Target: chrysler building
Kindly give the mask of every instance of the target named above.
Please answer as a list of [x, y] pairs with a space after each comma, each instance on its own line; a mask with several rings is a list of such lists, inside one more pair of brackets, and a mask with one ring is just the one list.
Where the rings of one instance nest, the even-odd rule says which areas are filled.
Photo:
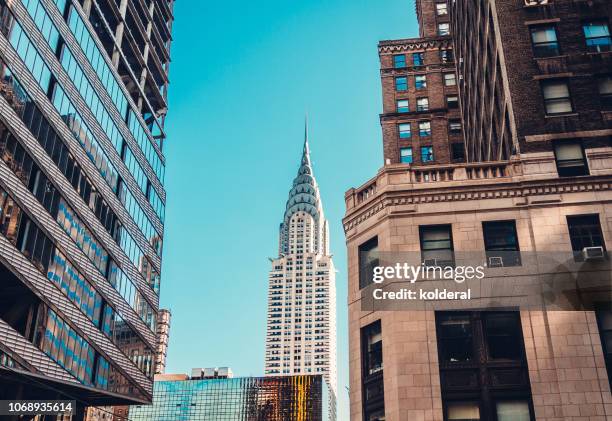
[[308, 142], [308, 129], [306, 124], [304, 144], [300, 167], [291, 187], [279, 233], [279, 253], [277, 258], [271, 259], [269, 282], [265, 370], [266, 376], [306, 374], [322, 374], [335, 392], [337, 380], [336, 355], [336, 307], [335, 270], [329, 250], [329, 227], [324, 215], [319, 189], [313, 173]]

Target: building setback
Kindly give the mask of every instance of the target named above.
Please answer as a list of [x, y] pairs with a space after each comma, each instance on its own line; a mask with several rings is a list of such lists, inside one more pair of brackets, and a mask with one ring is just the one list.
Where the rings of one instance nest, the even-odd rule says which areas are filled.
[[[449, 420], [577, 420], [602, 421], [612, 418], [610, 383], [612, 376], [612, 323], [609, 252], [612, 236], [612, 122], [612, 41], [609, 34], [612, 5], [609, 1], [534, 0], [416, 0], [421, 39], [379, 42], [384, 107], [382, 117], [384, 166], [364, 185], [347, 191], [344, 224], [348, 253], [350, 412], [352, 421]], [[402, 256], [416, 256], [419, 265], [452, 265], [470, 253], [489, 265], [483, 283], [493, 286], [485, 307], [473, 308], [436, 302], [427, 310], [380, 311], [363, 303], [372, 288], [372, 269], [388, 257], [387, 251]], [[416, 159], [424, 140], [413, 131], [402, 139], [400, 124], [421, 118], [412, 105], [416, 73], [411, 53], [425, 52], [420, 71], [426, 73], [428, 98], [459, 96], [459, 111], [441, 110], [438, 119], [459, 119], [460, 138], [453, 138], [432, 123], [433, 160]], [[576, 290], [566, 291], [553, 306], [536, 308], [508, 304], [499, 292], [506, 282], [542, 280], [544, 287], [551, 278], [556, 282], [575, 281]], [[453, 73], [435, 60], [437, 45], [434, 41], [447, 43], [454, 52], [454, 77], [447, 76], [452, 83], [429, 84], [436, 72]], [[409, 98], [411, 109], [403, 113], [393, 112], [394, 103], [405, 95]], [[465, 163], [452, 160], [453, 143], [463, 142]], [[553, 257], [561, 264], [554, 266], [532, 266], [529, 261]], [[604, 279], [597, 289], [582, 289], [578, 280]], [[402, 160], [402, 149], [412, 147], [413, 161]], [[403, 76], [407, 76], [407, 94], [403, 89]], [[451, 151], [450, 158], [435, 151]]]
[[129, 420], [158, 421], [180, 419], [196, 421], [221, 420], [259, 420], [274, 421], [297, 420], [320, 421], [335, 421], [335, 408], [327, 405], [335, 405], [335, 397], [322, 375], [305, 375], [270, 377], [254, 377], [232, 378], [217, 373], [211, 377], [201, 375], [191, 378], [186, 375], [158, 375], [155, 380], [153, 404], [132, 406], [129, 413]]
[[300, 168], [291, 188], [279, 234], [279, 256], [271, 261], [272, 268], [269, 277], [268, 308], [265, 371], [265, 376], [281, 376], [303, 374], [322, 374], [335, 392], [337, 380], [336, 349], [336, 319], [335, 270], [329, 250], [329, 227], [324, 215], [318, 186], [311, 166], [307, 126]]
[[83, 417], [83, 407], [151, 402], [153, 390], [165, 202], [164, 177], [165, 159], [163, 153], [173, 1], [163, 0], [131, 1], [0, 0], [0, 385], [0, 399], [77, 399], [77, 417]]

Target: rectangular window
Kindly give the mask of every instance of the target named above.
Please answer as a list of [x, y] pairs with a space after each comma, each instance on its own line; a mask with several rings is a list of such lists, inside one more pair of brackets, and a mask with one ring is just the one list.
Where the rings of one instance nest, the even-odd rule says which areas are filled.
[[361, 289], [371, 284], [373, 277], [373, 273], [374, 267], [378, 266], [379, 261], [378, 256], [378, 237], [374, 237], [359, 246], [358, 249], [359, 274], [360, 288]]
[[395, 80], [395, 87], [396, 91], [406, 91], [407, 89], [407, 77], [396, 77]]
[[384, 421], [385, 417], [384, 410], [383, 358], [383, 345], [382, 338], [381, 321], [379, 320], [361, 329], [362, 383], [362, 395], [364, 419], [368, 421]]
[[420, 52], [416, 53], [414, 53], [412, 54], [413, 64], [415, 67], [424, 65], [424, 53]]
[[403, 99], [401, 100], [397, 100], [397, 112], [400, 113], [405, 113], [409, 112], [409, 102], [407, 99]]
[[567, 216], [568, 227], [572, 249], [574, 251], [576, 260], [582, 260], [582, 252], [585, 247], [603, 247], [605, 251], [605, 245], [601, 228], [599, 216], [598, 214], [591, 214], [589, 215], [579, 215]]
[[455, 95], [451, 95], [446, 97], [447, 108], [450, 109], [454, 109], [458, 108], [458, 97]]
[[411, 124], [409, 123], [401, 123], [398, 125], [399, 137], [399, 138], [403, 139], [410, 138], [411, 136]]
[[453, 52], [454, 51], [446, 49], [444, 50], [440, 50], [440, 58], [442, 63], [451, 63], [454, 61], [454, 57]]
[[429, 121], [423, 121], [419, 122], [419, 135], [420, 137], [424, 137], [431, 136], [431, 122]]
[[521, 259], [517, 233], [516, 228], [515, 221], [497, 221], [483, 222], [483, 232], [487, 261], [489, 267], [496, 267], [517, 266], [521, 266]]
[[562, 177], [589, 175], [588, 166], [582, 145], [578, 142], [559, 142], [554, 145], [554, 150], [558, 175]]
[[405, 68], [406, 66], [406, 56], [403, 54], [399, 54], [401, 55], [395, 55], [393, 56], [393, 60], [394, 68]]
[[461, 162], [465, 161], [465, 148], [463, 143], [452, 143], [451, 145], [452, 159], [453, 161], [457, 161]]
[[436, 14], [439, 16], [444, 16], [448, 14], [447, 3], [445, 2], [441, 3], [436, 3]]
[[560, 52], [555, 28], [554, 26], [537, 26], [531, 28], [531, 36], [534, 54], [535, 57], [545, 57], [558, 56]]
[[409, 164], [413, 162], [413, 156], [412, 147], [408, 147], [404, 148], [400, 148], [400, 162], [403, 163], [407, 163]]
[[462, 125], [460, 121], [458, 120], [449, 120], [449, 134], [460, 134], [462, 129]]
[[468, 421], [478, 420], [513, 421], [531, 421], [535, 419], [531, 406], [531, 393], [519, 311], [485, 311], [479, 312], [439, 311], [435, 313], [442, 398], [445, 420]]
[[588, 52], [606, 52], [611, 50], [612, 42], [608, 23], [604, 21], [592, 21], [583, 23], [583, 30], [585, 38], [586, 46]]
[[422, 98], [417, 98], [417, 111], [428, 111], [429, 109], [429, 104], [427, 96]]
[[452, 266], [454, 263], [454, 256], [451, 225], [429, 225], [429, 226], [419, 226], [421, 253], [422, 260], [426, 265], [439, 266]]
[[415, 78], [415, 88], [418, 90], [423, 89], [427, 87], [426, 76], [427, 75], [416, 75]]
[[430, 162], [434, 161], [433, 148], [432, 146], [422, 146], [421, 149], [421, 160], [423, 163]]
[[610, 386], [612, 389], [612, 309], [608, 308], [597, 311], [597, 318], [601, 343], [608, 375]]
[[612, 110], [612, 76], [610, 75], [599, 77], [598, 82], [598, 91], [602, 108], [606, 110]]
[[450, 24], [448, 23], [439, 23], [438, 26], [438, 35], [441, 36], [445, 36], [450, 34]]
[[542, 87], [544, 99], [546, 114], [550, 115], [554, 115], [567, 113], [571, 113], [573, 109], [570, 97], [569, 89], [567, 81], [563, 80], [548, 80], [542, 82]]
[[447, 86], [455, 86], [456, 84], [456, 78], [455, 73], [445, 73], [444, 76], [444, 85]]

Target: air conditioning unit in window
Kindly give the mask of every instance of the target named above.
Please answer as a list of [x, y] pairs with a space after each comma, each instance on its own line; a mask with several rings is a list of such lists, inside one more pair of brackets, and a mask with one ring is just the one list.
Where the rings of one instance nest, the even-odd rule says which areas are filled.
[[438, 259], [432, 258], [434, 259], [425, 259], [423, 263], [425, 265], [423, 266], [434, 267], [440, 266], [438, 264]]
[[503, 259], [501, 256], [492, 256], [488, 258], [488, 267], [494, 267], [492, 268], [498, 267], [502, 267], [504, 266]]
[[605, 256], [605, 252], [603, 247], [601, 246], [597, 246], [595, 247], [586, 247], [582, 249], [582, 254], [585, 261], [598, 260], [602, 260]]

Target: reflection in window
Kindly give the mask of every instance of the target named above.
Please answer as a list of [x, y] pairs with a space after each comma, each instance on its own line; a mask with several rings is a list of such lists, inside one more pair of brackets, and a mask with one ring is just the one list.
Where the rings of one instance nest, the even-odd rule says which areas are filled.
[[573, 107], [571, 102], [569, 90], [567, 82], [563, 80], [549, 80], [542, 82], [542, 87], [546, 114], [551, 115], [569, 113], [573, 111]]
[[452, 236], [451, 225], [430, 225], [419, 227], [421, 250], [421, 255], [424, 262], [442, 266], [447, 265], [451, 265], [454, 261], [454, 257]]
[[431, 122], [429, 121], [422, 121], [420, 122], [419, 123], [419, 136], [422, 137], [431, 136]]
[[455, 402], [447, 404], [447, 421], [480, 421], [480, 412], [478, 404], [473, 402]]
[[372, 282], [374, 267], [378, 266], [379, 262], [378, 253], [378, 237], [373, 237], [373, 238], [360, 245], [358, 249], [359, 272], [360, 288], [361, 289], [368, 285]]
[[507, 401], [505, 402], [498, 402], [496, 405], [497, 421], [530, 421], [531, 419], [529, 406], [528, 402], [524, 401]]
[[418, 90], [423, 89], [427, 87], [426, 75], [416, 75], [415, 78], [415, 88]]
[[558, 174], [562, 177], [588, 175], [589, 173], [586, 159], [582, 145], [578, 142], [561, 142], [554, 144], [554, 150]]
[[404, 100], [397, 100], [397, 112], [400, 113], [405, 113], [409, 112], [409, 101], [406, 99], [402, 99]]
[[394, 55], [393, 58], [394, 68], [405, 68], [406, 66], [406, 56], [403, 54], [399, 54], [401, 55]]
[[362, 367], [362, 380], [363, 410], [366, 420], [384, 420], [384, 398], [383, 365], [382, 336], [381, 323], [382, 321], [378, 320], [361, 329]]
[[557, 39], [556, 31], [554, 26], [538, 26], [531, 28], [531, 37], [535, 57], [547, 57], [559, 55], [559, 47]]
[[407, 77], [396, 77], [395, 80], [395, 85], [396, 91], [406, 91], [407, 89]]
[[412, 148], [410, 147], [406, 147], [404, 148], [400, 148], [400, 162], [403, 163], [407, 163], [409, 164], [413, 162], [413, 157]]
[[515, 221], [497, 221], [483, 222], [483, 231], [485, 247], [488, 264], [490, 267], [499, 266], [516, 266], [521, 264], [520, 253]]
[[410, 123], [401, 123], [398, 125], [399, 137], [402, 139], [410, 138], [411, 136], [411, 127]]
[[612, 42], [608, 23], [604, 21], [591, 21], [583, 24], [583, 30], [586, 43], [587, 51], [592, 52], [606, 52], [611, 50]]
[[421, 162], [425, 163], [434, 161], [433, 148], [433, 146], [422, 146], [421, 149]]

